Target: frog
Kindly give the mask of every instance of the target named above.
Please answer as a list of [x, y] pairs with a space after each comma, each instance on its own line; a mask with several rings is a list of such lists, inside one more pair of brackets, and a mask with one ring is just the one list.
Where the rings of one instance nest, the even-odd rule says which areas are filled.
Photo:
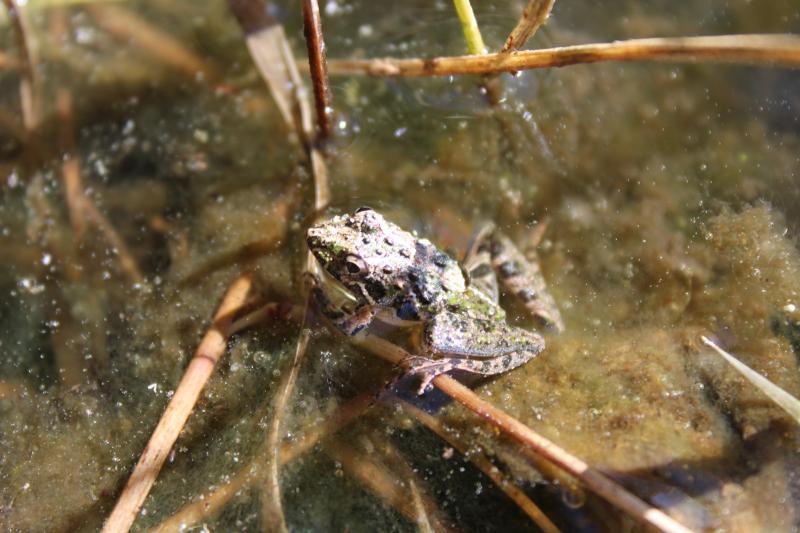
[[[375, 320], [409, 330], [414, 351], [403, 363], [407, 374], [420, 376], [419, 395], [427, 393], [435, 376], [457, 370], [490, 376], [505, 373], [530, 361], [545, 349], [545, 341], [540, 333], [509, 324], [505, 310], [499, 303], [499, 283], [515, 295], [546, 328], [557, 331], [564, 330], [563, 320], [547, 287], [537, 261], [528, 261], [512, 242], [491, 224], [484, 225], [475, 235], [462, 262], [457, 261], [426, 239], [404, 230], [370, 207], [362, 207], [349, 214], [338, 215], [314, 225], [307, 230], [306, 242], [328, 284], [314, 274], [312, 294], [318, 308], [333, 327], [347, 337], [363, 335]], [[334, 303], [328, 288], [332, 282], [344, 291], [352, 301], [346, 308]]]

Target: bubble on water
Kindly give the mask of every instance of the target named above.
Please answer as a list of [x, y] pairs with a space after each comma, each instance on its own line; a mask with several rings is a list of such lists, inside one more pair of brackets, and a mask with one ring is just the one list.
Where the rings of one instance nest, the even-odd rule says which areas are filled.
[[193, 135], [194, 139], [199, 142], [204, 144], [208, 142], [209, 140], [209, 134], [206, 130], [197, 129], [193, 131]]
[[84, 26], [76, 29], [75, 34], [75, 39], [77, 43], [85, 45], [91, 44], [95, 41], [96, 35], [94, 28]]
[[135, 122], [132, 120], [128, 120], [123, 127], [122, 132], [123, 135], [128, 135], [132, 133], [135, 129]]
[[32, 295], [37, 295], [44, 291], [45, 286], [33, 278], [23, 278], [18, 281], [18, 286], [25, 292]]
[[14, 188], [18, 186], [19, 186], [20, 182], [19, 177], [16, 171], [13, 171], [8, 175], [7, 180], [7, 184], [9, 188]]
[[582, 490], [565, 487], [561, 487], [561, 499], [566, 506], [573, 509], [581, 508], [586, 502], [585, 494]]

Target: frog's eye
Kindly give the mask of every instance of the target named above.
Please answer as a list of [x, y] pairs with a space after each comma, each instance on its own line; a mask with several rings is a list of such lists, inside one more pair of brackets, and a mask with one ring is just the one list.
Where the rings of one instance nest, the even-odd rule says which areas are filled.
[[372, 211], [372, 208], [371, 208], [367, 206], [362, 206], [357, 209], [356, 209], [355, 213], [359, 213], [367, 211]]
[[345, 266], [347, 270], [350, 274], [357, 274], [363, 272], [366, 268], [366, 264], [361, 258], [351, 255], [346, 258], [345, 262]]

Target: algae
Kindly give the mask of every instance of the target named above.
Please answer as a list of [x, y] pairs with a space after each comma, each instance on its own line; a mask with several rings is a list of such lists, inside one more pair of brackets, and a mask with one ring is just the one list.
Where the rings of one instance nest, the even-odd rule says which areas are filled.
[[[547, 335], [547, 348], [536, 360], [477, 389], [502, 408], [699, 530], [792, 531], [797, 519], [798, 430], [788, 417], [699, 344], [700, 334], [713, 336], [750, 366], [798, 396], [798, 295], [800, 210], [797, 73], [762, 67], [653, 64], [595, 65], [503, 77], [507, 100], [491, 110], [471, 78], [406, 80], [334, 79], [337, 134], [327, 150], [337, 213], [366, 204], [460, 256], [475, 225], [493, 219], [524, 249], [537, 222], [547, 223], [538, 251], [544, 272], [568, 326], [563, 336]], [[48, 40], [49, 9], [30, 10], [40, 49], [46, 106], [38, 166], [30, 168], [25, 141], [0, 122], [0, 247], [0, 528], [12, 531], [96, 530], [106, 517], [230, 280], [244, 267], [253, 270], [265, 300], [298, 303], [310, 182], [297, 151], [247, 54], [240, 32], [223, 2], [124, 3], [217, 66], [230, 91], [179, 73], [130, 41], [112, 37], [79, 6], [69, 6], [71, 37], [61, 48]], [[138, 519], [137, 530], [148, 529], [259, 461], [271, 397], [296, 340], [297, 324], [281, 319], [236, 335]], [[430, 434], [386, 407], [372, 410], [342, 434], [358, 451], [405, 481], [373, 437], [376, 431], [399, 449], [449, 522], [463, 531], [532, 528], [516, 507], [468, 462]], [[670, 3], [556, 3], [551, 21], [530, 45], [541, 46], [631, 37], [732, 32], [798, 31], [800, 13], [793, 3], [716, 2]], [[459, 54], [464, 44], [449, 3], [327, 2], [322, 5], [330, 57]], [[282, 470], [284, 504], [292, 530], [413, 530], [416, 524], [359, 485], [320, 445]], [[433, 394], [426, 405], [474, 449], [487, 450], [565, 530], [638, 528], [561, 477], [555, 484], [522, 457], [516, 445]], [[376, 392], [397, 370], [347, 345], [318, 324], [287, 421], [289, 442], [359, 392]], [[68, 86], [75, 96], [76, 143], [86, 193], [110, 220], [141, 270], [144, 281], [132, 281], [120, 266], [119, 253], [94, 228], [76, 242], [64, 199], [55, 90]], [[247, 488], [203, 523], [211, 530], [259, 530], [260, 488]], [[498, 47], [516, 21], [515, 3], [490, 1], [475, 7], [488, 47]], [[300, 57], [299, 9], [279, 2], [274, 7]], [[0, 110], [18, 109], [17, 75], [0, 70]], [[511, 320], [532, 327], [519, 306], [503, 298]], [[15, 50], [10, 32], [0, 32], [3, 50]]]

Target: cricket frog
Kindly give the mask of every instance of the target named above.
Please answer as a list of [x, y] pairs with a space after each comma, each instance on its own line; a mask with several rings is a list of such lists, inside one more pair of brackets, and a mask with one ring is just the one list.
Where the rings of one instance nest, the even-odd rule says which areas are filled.
[[505, 311], [498, 303], [498, 280], [524, 303], [530, 313], [551, 329], [563, 330], [561, 317], [547, 289], [537, 263], [527, 261], [510, 240], [490, 226], [477, 233], [467, 253], [463, 266], [428, 241], [403, 230], [370, 208], [359, 208], [354, 214], [338, 216], [310, 228], [307, 233], [308, 246], [327, 276], [340, 284], [353, 299], [350, 309], [344, 310], [333, 303], [324, 285], [318, 279], [313, 294], [323, 314], [346, 336], [358, 335], [376, 319], [392, 325], [411, 328], [412, 340], [417, 353], [405, 362], [409, 372], [421, 376], [420, 395], [427, 390], [432, 379], [438, 375], [456, 369], [487, 375], [503, 373], [523, 364], [540, 353], [545, 345], [540, 334], [507, 324]]

